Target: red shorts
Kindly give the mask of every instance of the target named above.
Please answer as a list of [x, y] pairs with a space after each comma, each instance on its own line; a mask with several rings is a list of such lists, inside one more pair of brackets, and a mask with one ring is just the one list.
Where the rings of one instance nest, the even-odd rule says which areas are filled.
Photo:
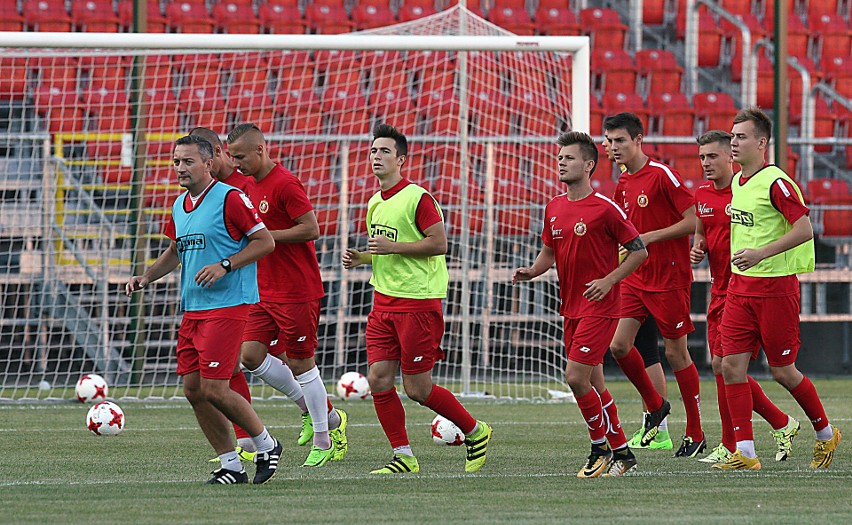
[[246, 321], [242, 319], [216, 318], [204, 319], [190, 319], [184, 318], [181, 323], [178, 334], [177, 353], [177, 373], [181, 376], [200, 370], [201, 377], [211, 379], [219, 379], [230, 380], [239, 359], [240, 345]]
[[[321, 306], [321, 300], [317, 300], [301, 303], [282, 303], [262, 302], [252, 305], [241, 341], [257, 341], [265, 345], [269, 350], [270, 354], [277, 356], [285, 352], [288, 358], [299, 359], [306, 359], [314, 357], [318, 344], [317, 333]], [[278, 344], [271, 345], [276, 339]]]
[[369, 314], [366, 329], [367, 357], [369, 365], [379, 361], [399, 361], [403, 374], [413, 375], [429, 371], [433, 368], [435, 362], [444, 358], [444, 353], [440, 346], [444, 331], [444, 319], [441, 311], [408, 312], [379, 312], [373, 311]]
[[601, 364], [613, 338], [619, 320], [615, 318], [591, 317], [564, 319], [564, 339], [568, 359], [585, 365], [594, 366]]
[[729, 293], [722, 318], [721, 328], [722, 356], [751, 353], [754, 360], [762, 346], [770, 366], [777, 367], [787, 366], [794, 363], [801, 345], [799, 327], [800, 299], [799, 294], [780, 297], [749, 297]]
[[690, 317], [690, 287], [662, 292], [650, 292], [638, 289], [631, 286], [622, 284], [621, 291], [622, 300], [621, 318], [633, 318], [643, 324], [649, 314], [653, 316], [663, 337], [669, 339], [678, 339], [694, 331], [694, 326]]
[[712, 356], [722, 356], [721, 341], [721, 326], [722, 318], [726, 302], [726, 295], [715, 295], [711, 294], [711, 300], [709, 305], [706, 319], [707, 325], [707, 341]]

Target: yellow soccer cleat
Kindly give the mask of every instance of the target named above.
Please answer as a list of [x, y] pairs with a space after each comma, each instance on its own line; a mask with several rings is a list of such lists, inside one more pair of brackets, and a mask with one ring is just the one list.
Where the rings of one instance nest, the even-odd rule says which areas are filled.
[[348, 450], [348, 440], [346, 432], [346, 428], [348, 423], [348, 414], [342, 410], [338, 408], [336, 410], [340, 417], [340, 423], [338, 427], [329, 431], [329, 435], [335, 450], [331, 458], [332, 461], [338, 461], [343, 459]]
[[813, 458], [810, 464], [810, 468], [817, 469], [821, 469], [828, 468], [832, 462], [834, 453], [842, 437], [840, 430], [836, 427], [833, 427], [833, 434], [831, 439], [826, 441], [817, 440], [814, 447], [814, 453]]
[[417, 459], [413, 456], [409, 456], [404, 454], [394, 455], [394, 456], [390, 462], [383, 467], [372, 471], [369, 473], [378, 475], [389, 474], [395, 474], [416, 473], [420, 471]]
[[759, 460], [757, 457], [753, 458], [749, 458], [745, 456], [738, 450], [725, 461], [714, 464], [711, 468], [722, 470], [761, 470], [761, 465]]
[[486, 455], [487, 447], [492, 436], [493, 430], [488, 424], [478, 421], [476, 431], [465, 439], [465, 445], [467, 449], [465, 468], [465, 472], [476, 472], [480, 470], [486, 461]]
[[613, 456], [612, 452], [608, 445], [605, 443], [601, 445], [592, 444], [591, 448], [591, 452], [585, 465], [577, 474], [577, 478], [593, 478], [598, 477], [608, 470]]

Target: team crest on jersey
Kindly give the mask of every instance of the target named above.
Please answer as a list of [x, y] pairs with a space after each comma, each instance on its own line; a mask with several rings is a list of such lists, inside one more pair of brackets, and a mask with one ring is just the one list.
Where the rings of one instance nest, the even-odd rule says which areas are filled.
[[726, 215], [731, 216], [731, 205], [732, 204], [728, 203], [725, 208], [725, 211]]
[[574, 227], [574, 231], [575, 235], [580, 236], [582, 236], [586, 234], [587, 230], [587, 226], [581, 221], [576, 223]]
[[269, 204], [267, 200], [263, 199], [259, 204], [259, 211], [264, 214], [268, 212], [269, 208]]
[[648, 206], [649, 202], [648, 196], [643, 193], [637, 197], [637, 202], [638, 206], [643, 207], [643, 208]]

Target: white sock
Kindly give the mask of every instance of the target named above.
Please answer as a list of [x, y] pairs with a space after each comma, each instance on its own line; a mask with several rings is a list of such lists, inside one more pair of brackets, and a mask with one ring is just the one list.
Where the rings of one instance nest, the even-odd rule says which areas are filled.
[[667, 424], [668, 416], [666, 416], [661, 422], [658, 428], [662, 431], [663, 430], [668, 430]]
[[237, 439], [237, 445], [247, 452], [255, 452], [256, 448], [255, 444], [252, 438], [241, 438]]
[[331, 430], [336, 429], [340, 426], [341, 422], [341, 418], [337, 410], [333, 408], [328, 414], [328, 419], [327, 417], [328, 425], [328, 429]]
[[397, 447], [393, 449], [394, 455], [405, 455], [413, 457], [413, 452], [410, 445], [406, 445], [406, 446]]
[[816, 431], [816, 439], [822, 441], [827, 441], [832, 439], [833, 435], [833, 427], [829, 424], [823, 429]]
[[236, 451], [232, 450], [219, 456], [220, 463], [223, 469], [235, 472], [241, 472], [243, 468], [238, 455]]
[[250, 370], [251, 374], [259, 378], [271, 386], [284, 394], [290, 399], [298, 404], [298, 400], [304, 396], [300, 386], [289, 367], [279, 359], [271, 355], [267, 354], [264, 360], [256, 370]]
[[737, 441], [737, 448], [742, 454], [744, 456], [748, 458], [755, 458], [756, 454], [753, 440], [747, 440], [745, 441]]
[[258, 452], [268, 452], [272, 450], [275, 446], [275, 442], [274, 438], [270, 435], [264, 426], [262, 433], [257, 436], [252, 438]]
[[464, 435], [467, 437], [473, 436], [475, 434], [479, 431], [480, 427], [478, 420], [473, 430], [469, 433]]
[[328, 435], [328, 423], [327, 400], [328, 395], [319, 373], [318, 368], [316, 366], [296, 378], [301, 388], [305, 395], [305, 400], [312, 420], [314, 432], [313, 440], [313, 444], [323, 449], [328, 449], [331, 445], [330, 439]]

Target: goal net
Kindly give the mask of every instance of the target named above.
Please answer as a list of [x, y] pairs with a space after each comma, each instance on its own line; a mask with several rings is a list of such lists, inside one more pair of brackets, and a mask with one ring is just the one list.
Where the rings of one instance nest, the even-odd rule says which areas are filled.
[[[555, 138], [568, 128], [588, 131], [588, 41], [582, 37], [517, 37], [458, 7], [431, 17], [352, 35], [169, 35], [0, 33], [0, 284], [3, 294], [0, 327], [0, 399], [70, 398], [79, 375], [94, 372], [107, 377], [113, 397], [167, 398], [182, 395], [176, 372], [175, 347], [180, 319], [177, 271], [129, 301], [121, 292], [128, 277], [152, 262], [168, 243], [161, 230], [179, 191], [171, 166], [172, 142], [198, 125], [225, 136], [237, 123], [254, 122], [264, 131], [272, 156], [300, 178], [315, 208], [322, 231], [316, 246], [326, 292], [319, 330], [318, 364], [326, 381], [333, 382], [345, 371], [367, 372], [364, 329], [372, 300], [368, 269], [343, 270], [339, 261], [345, 247], [366, 247], [365, 205], [378, 186], [368, 161], [370, 131], [377, 122], [389, 122], [409, 136], [410, 155], [402, 174], [431, 191], [444, 210], [449, 240], [450, 289], [445, 305], [444, 359], [435, 367], [435, 376], [455, 392], [510, 398], [550, 399], [568, 394], [563, 375], [565, 362], [555, 274], [513, 287], [512, 270], [531, 264], [539, 249], [544, 204], [561, 191], [555, 179]], [[273, 397], [278, 393], [249, 377], [255, 396]]]

